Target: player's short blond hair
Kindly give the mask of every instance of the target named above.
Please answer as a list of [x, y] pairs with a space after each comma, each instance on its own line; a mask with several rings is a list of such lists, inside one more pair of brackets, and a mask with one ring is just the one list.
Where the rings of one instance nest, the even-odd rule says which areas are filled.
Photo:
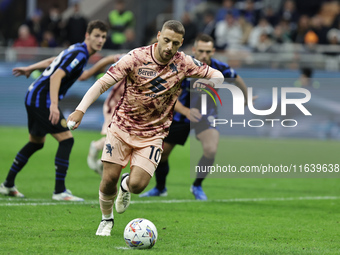
[[180, 34], [184, 36], [185, 32], [185, 29], [181, 22], [180, 22], [176, 20], [169, 20], [167, 21], [163, 24], [162, 31], [165, 29], [169, 29], [175, 32], [176, 33]]

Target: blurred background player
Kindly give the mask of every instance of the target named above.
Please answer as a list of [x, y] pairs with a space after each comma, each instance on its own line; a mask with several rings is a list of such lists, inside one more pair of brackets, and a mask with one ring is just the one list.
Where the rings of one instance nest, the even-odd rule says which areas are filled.
[[[124, 213], [130, 204], [131, 193], [140, 194], [148, 184], [161, 158], [163, 139], [167, 136], [172, 118], [174, 106], [180, 93], [180, 82], [187, 77], [206, 78], [214, 80], [203, 80], [203, 84], [222, 84], [223, 76], [221, 72], [198, 61], [178, 50], [182, 45], [185, 32], [183, 25], [177, 20], [169, 20], [163, 24], [162, 28], [157, 35], [158, 43], [148, 46], [135, 49], [131, 51], [110, 67], [104, 76], [98, 80], [94, 84], [87, 92], [74, 112], [69, 115], [68, 122], [73, 129], [78, 127], [88, 107], [103, 93], [120, 81], [124, 81], [125, 92], [116, 108], [107, 131], [105, 146], [102, 156], [103, 166], [103, 173], [99, 189], [99, 201], [102, 214], [102, 219], [95, 235], [110, 236], [114, 224], [113, 211], [113, 202], [116, 196], [115, 208], [118, 213]], [[126, 167], [130, 160], [130, 173], [123, 173], [119, 188], [117, 188], [118, 181], [121, 174], [122, 168]]]
[[294, 86], [297, 87], [301, 87], [309, 89], [317, 89], [320, 87], [320, 83], [318, 81], [314, 80], [313, 79], [313, 69], [309, 67], [302, 67], [300, 70], [300, 75], [299, 79], [294, 82]]
[[102, 49], [106, 39], [107, 33], [107, 26], [101, 21], [97, 20], [89, 23], [86, 33], [84, 42], [75, 44], [69, 48], [61, 52], [58, 56], [47, 59], [26, 67], [20, 67], [12, 69], [15, 76], [25, 75], [27, 79], [34, 70], [46, 68], [44, 72], [29, 86], [25, 101], [28, 119], [29, 141], [17, 154], [7, 176], [5, 182], [0, 185], [0, 194], [18, 197], [24, 197], [15, 186], [15, 178], [35, 152], [43, 148], [46, 136], [49, 132], [59, 143], [59, 145], [55, 159], [55, 167], [56, 171], [55, 188], [53, 194], [52, 199], [56, 200], [77, 201], [83, 201], [83, 199], [75, 196], [65, 187], [65, 179], [69, 164], [69, 158], [74, 141], [72, 134], [67, 127], [65, 118], [58, 105], [58, 101], [64, 97], [67, 91], [80, 76], [90, 56]]
[[[104, 121], [102, 127], [101, 134], [103, 137], [98, 140], [91, 142], [87, 159], [87, 163], [90, 169], [94, 170], [98, 174], [102, 175], [103, 165], [100, 159], [98, 159], [98, 155], [103, 149], [105, 142], [105, 137], [107, 133], [107, 127], [109, 126], [114, 109], [123, 94], [124, 90], [123, 82], [119, 82], [117, 85], [112, 88], [103, 105], [103, 111]], [[109, 65], [115, 63], [124, 55], [116, 54], [105, 57], [99, 61], [92, 67], [88, 70], [85, 70], [78, 80], [86, 80], [97, 73], [100, 72], [97, 76], [102, 76], [103, 72], [107, 72], [105, 68]]]
[[[211, 126], [209, 120], [210, 116], [217, 118], [217, 108], [212, 100], [207, 102], [207, 115], [201, 116], [198, 103], [200, 102], [199, 96], [195, 93], [189, 94], [190, 84], [190, 80], [187, 79], [182, 82], [182, 92], [175, 106], [175, 114], [170, 129], [169, 134], [164, 140], [164, 144], [162, 158], [156, 170], [156, 187], [140, 195], [140, 197], [163, 196], [167, 196], [166, 182], [166, 178], [169, 172], [169, 167], [168, 158], [171, 152], [177, 144], [184, 145], [187, 139], [191, 129], [195, 129], [196, 138], [201, 141], [203, 149], [203, 154], [198, 164], [200, 166], [210, 166], [213, 164], [217, 150], [219, 138], [219, 133], [217, 129]], [[192, 50], [195, 58], [204, 63], [222, 72], [224, 76], [228, 81], [233, 82], [242, 90], [247, 100], [247, 88], [242, 78], [227, 64], [213, 58], [212, 57], [215, 51], [213, 38], [206, 34], [200, 34], [195, 40], [194, 46]], [[207, 197], [202, 188], [202, 182], [208, 173], [198, 173], [194, 182], [190, 189], [197, 200], [207, 200]], [[191, 105], [195, 107], [190, 108]]]
[[82, 14], [81, 9], [80, 2], [74, 2], [73, 5], [73, 12], [71, 16], [65, 23], [64, 31], [65, 35], [65, 39], [64, 43], [68, 44], [66, 45], [71, 45], [75, 43], [83, 40], [86, 30], [88, 22], [87, 18]]
[[117, 0], [113, 1], [115, 5], [113, 10], [109, 12], [108, 17], [108, 21], [111, 31], [111, 35], [105, 46], [110, 49], [120, 49], [127, 48], [129, 42], [134, 41], [135, 35], [135, 20], [134, 13], [127, 9], [126, 6], [125, 0]]

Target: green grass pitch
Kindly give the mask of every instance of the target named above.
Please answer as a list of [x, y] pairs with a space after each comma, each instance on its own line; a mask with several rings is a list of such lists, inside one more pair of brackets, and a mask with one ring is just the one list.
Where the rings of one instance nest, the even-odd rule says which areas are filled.
[[[101, 218], [98, 200], [98, 189], [100, 177], [87, 167], [86, 158], [90, 141], [99, 138], [99, 132], [78, 130], [73, 132], [75, 138], [66, 185], [75, 195], [85, 198], [85, 203], [70, 203], [51, 201], [54, 184], [54, 158], [58, 144], [52, 137], [48, 136], [44, 149], [34, 154], [17, 179], [16, 184], [20, 191], [26, 195], [27, 199], [16, 199], [0, 196], [0, 254], [237, 254], [340, 254], [340, 232], [339, 179], [335, 178], [322, 179], [310, 178], [209, 178], [202, 184], [210, 201], [204, 202], [196, 202], [189, 190], [193, 180], [190, 176], [189, 142], [183, 147], [176, 148], [170, 158], [170, 172], [167, 185], [169, 195], [164, 198], [140, 198], [136, 195], [132, 196], [132, 203], [127, 211], [122, 215], [115, 214], [115, 224], [111, 237], [96, 237], [95, 233]], [[282, 155], [278, 160], [284, 164], [290, 164], [295, 150], [299, 150], [299, 141], [268, 140], [257, 138], [227, 138], [221, 138], [221, 143], [228, 143], [229, 152], [219, 152], [218, 157], [230, 158], [230, 162], [236, 165], [243, 161], [259, 163], [259, 158], [269, 154], [274, 163], [276, 155]], [[156, 225], [159, 235], [158, 240], [152, 250], [128, 250], [123, 238], [123, 231], [128, 221], [142, 216], [150, 220]], [[26, 128], [10, 127], [0, 127], [1, 140], [0, 153], [0, 181], [4, 181], [14, 156], [27, 140], [28, 134]], [[308, 153], [300, 153], [299, 161], [306, 163], [316, 158], [336, 159], [339, 149], [338, 141], [305, 140], [308, 148], [319, 148]], [[153, 178], [147, 190], [154, 186], [155, 181]], [[279, 145], [272, 147], [267, 145], [275, 143]]]

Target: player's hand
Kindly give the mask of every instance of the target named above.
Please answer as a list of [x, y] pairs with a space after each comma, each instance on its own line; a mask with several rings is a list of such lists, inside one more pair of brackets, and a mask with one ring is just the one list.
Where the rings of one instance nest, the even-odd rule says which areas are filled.
[[215, 85], [212, 81], [205, 79], [198, 79], [198, 80], [194, 82], [193, 86], [194, 90], [196, 87], [198, 91], [200, 91], [202, 87], [203, 89], [207, 87], [205, 86], [208, 85], [212, 87], [216, 86]]
[[199, 122], [202, 117], [202, 116], [198, 109], [196, 108], [190, 108], [190, 112], [189, 116], [186, 117], [190, 120], [190, 121], [195, 123]]
[[16, 67], [18, 68], [13, 68], [12, 70], [12, 74], [17, 77], [23, 75], [25, 75], [27, 79], [30, 76], [33, 70], [31, 70], [27, 67]]
[[50, 110], [49, 121], [54, 125], [58, 124], [60, 117], [60, 113], [58, 107], [59, 106], [53, 105], [51, 103]]
[[67, 120], [67, 125], [71, 131], [78, 128], [84, 115], [84, 113], [82, 111], [76, 110], [74, 112], [70, 114]]

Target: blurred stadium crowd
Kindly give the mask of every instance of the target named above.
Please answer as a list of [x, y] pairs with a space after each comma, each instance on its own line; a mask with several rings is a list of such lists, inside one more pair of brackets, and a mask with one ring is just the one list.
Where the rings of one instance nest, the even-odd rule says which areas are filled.
[[[133, 48], [148, 44], [154, 38], [164, 21], [168, 19], [180, 19], [186, 29], [184, 44], [180, 50], [192, 55], [191, 47], [195, 37], [200, 33], [206, 33], [215, 38], [217, 51], [213, 57], [226, 63], [237, 70], [243, 69], [240, 73], [247, 79], [251, 78], [251, 87], [255, 87], [260, 98], [254, 103], [264, 105], [263, 109], [270, 107], [272, 79], [289, 78], [293, 80], [288, 84], [293, 84], [299, 74], [298, 70], [314, 70], [315, 76], [311, 73], [307, 76], [316, 78], [320, 88], [308, 88], [314, 90], [312, 103], [315, 108], [313, 115], [318, 124], [313, 125], [309, 123], [300, 129], [294, 129], [295, 133], [323, 137], [340, 137], [338, 106], [335, 102], [338, 94], [338, 79], [340, 68], [340, 1], [318, 0], [143, 0], [97, 0], [97, 2], [106, 3], [98, 15], [88, 15], [89, 11], [94, 9], [94, 0], [0, 0], [0, 72], [3, 79], [1, 102], [6, 106], [6, 110], [0, 118], [0, 123], [25, 125], [25, 116], [18, 118], [23, 112], [16, 109], [20, 99], [19, 92], [24, 96], [25, 90], [8, 84], [17, 84], [20, 80], [12, 76], [12, 68], [17, 65], [27, 65], [21, 62], [35, 62], [59, 54], [60, 50], [74, 43], [83, 41], [87, 24], [92, 19], [99, 18], [107, 22], [110, 27], [110, 32], [103, 50], [90, 58], [89, 64], [93, 64], [107, 55], [126, 52]], [[75, 86], [70, 92], [68, 102], [72, 106], [66, 105], [65, 110], [74, 108], [73, 104], [86, 92], [86, 86]], [[91, 129], [100, 128], [102, 119], [97, 113], [98, 109], [94, 109], [87, 125]], [[36, 2], [36, 6], [28, 13], [28, 2]], [[31, 78], [37, 78], [41, 72], [35, 72]], [[245, 133], [258, 134], [253, 130], [246, 130]], [[278, 136], [278, 129], [274, 129], [277, 133], [269, 135]], [[96, 106], [101, 109], [102, 103]], [[238, 128], [235, 134], [240, 135]], [[319, 80], [325, 78], [334, 80]]]
[[[198, 33], [208, 33], [216, 40], [216, 48], [221, 51], [230, 50], [239, 50], [253, 52], [275, 52], [281, 49], [277, 46], [284, 44], [298, 44], [303, 45], [305, 50], [312, 51], [315, 45], [340, 45], [340, 12], [339, 1], [319, 0], [271, 0], [187, 0], [180, 18], [186, 29], [185, 42], [183, 48], [190, 45]], [[13, 4], [14, 0], [1, 0], [0, 5], [0, 45], [12, 47], [65, 47], [74, 43], [83, 41], [87, 23], [91, 17], [85, 17], [82, 13], [81, 1], [68, 1], [67, 7], [72, 8], [72, 14], [63, 19], [63, 10], [57, 1], [52, 1], [47, 11], [36, 9], [31, 17], [27, 17], [20, 25], [17, 21], [12, 24], [6, 21], [6, 13], [10, 13], [9, 9], [14, 8]], [[157, 33], [156, 24], [149, 24], [145, 29], [144, 38], [136, 40], [136, 16], [129, 7], [133, 1], [116, 0], [112, 3], [112, 9], [107, 11], [105, 19], [110, 27], [111, 33], [104, 48], [109, 49], [130, 49], [147, 43]]]

